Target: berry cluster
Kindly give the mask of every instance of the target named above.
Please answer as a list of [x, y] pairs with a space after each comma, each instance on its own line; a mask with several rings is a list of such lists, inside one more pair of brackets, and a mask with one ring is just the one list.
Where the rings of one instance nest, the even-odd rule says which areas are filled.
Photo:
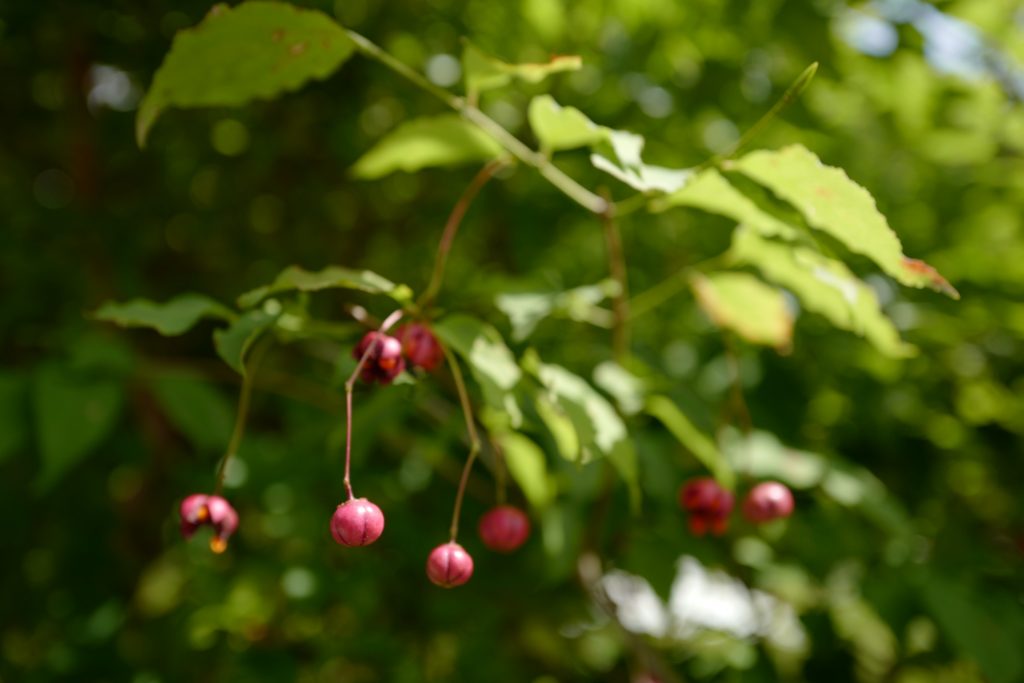
[[[708, 532], [719, 537], [727, 531], [730, 515], [734, 507], [734, 496], [711, 477], [700, 477], [687, 482], [679, 489], [679, 506], [689, 513], [689, 525], [691, 532], [700, 537]], [[757, 484], [747, 493], [742, 506], [743, 515], [752, 523], [759, 524], [788, 517], [792, 514], [795, 505], [793, 496], [789, 488], [779, 482], [769, 481]]]
[[[367, 383], [389, 384], [406, 368], [406, 362], [429, 373], [443, 363], [445, 351], [428, 327], [420, 323], [410, 323], [398, 328], [394, 336], [386, 334], [390, 317], [380, 330], [366, 333], [352, 352], [359, 363], [346, 387], [347, 422], [345, 485], [350, 498], [337, 506], [330, 520], [331, 535], [338, 544], [348, 547], [369, 546], [381, 537], [385, 524], [384, 514], [378, 506], [365, 498], [356, 498], [352, 492], [349, 473], [351, 438], [351, 406], [352, 384], [357, 376]], [[181, 532], [187, 540], [203, 525], [210, 525], [215, 533], [209, 545], [217, 553], [225, 551], [228, 537], [238, 528], [238, 515], [229, 503], [218, 495], [192, 494], [180, 506]], [[530, 535], [531, 525], [526, 513], [515, 507], [503, 504], [493, 508], [481, 517], [478, 527], [480, 538], [486, 547], [497, 552], [510, 553], [522, 546]], [[451, 588], [467, 583], [474, 571], [473, 559], [465, 549], [454, 540], [454, 524], [452, 540], [435, 547], [428, 556], [426, 570], [429, 580], [438, 586]], [[460, 372], [453, 367], [453, 374]]]

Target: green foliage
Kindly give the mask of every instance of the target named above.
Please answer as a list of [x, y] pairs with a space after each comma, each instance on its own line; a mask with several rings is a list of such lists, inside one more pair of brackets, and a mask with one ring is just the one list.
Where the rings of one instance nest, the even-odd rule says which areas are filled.
[[579, 70], [583, 62], [578, 56], [564, 55], [556, 56], [546, 63], [508, 64], [486, 53], [465, 39], [462, 54], [462, 66], [467, 93], [475, 93], [505, 86], [517, 79], [530, 83], [538, 83], [553, 74]]
[[161, 113], [169, 107], [239, 106], [258, 99], [267, 99], [298, 88], [312, 79], [322, 79], [334, 72], [354, 52], [354, 45], [343, 28], [320, 12], [299, 9], [281, 2], [263, 2], [250, 0], [233, 9], [223, 4], [214, 6], [201, 24], [178, 34], [164, 62], [156, 74], [137, 115], [136, 134], [140, 146], [145, 144], [149, 131]]
[[695, 275], [692, 284], [698, 303], [716, 325], [735, 332], [746, 341], [783, 348], [788, 347], [791, 339], [793, 321], [782, 292], [747, 274], [741, 273], [713, 273], [707, 276]]
[[143, 299], [135, 299], [124, 303], [110, 302], [105, 303], [92, 314], [98, 320], [111, 322], [123, 327], [143, 327], [153, 329], [165, 336], [176, 336], [187, 332], [203, 318], [213, 318], [230, 321], [236, 316], [230, 309], [207, 296], [196, 294], [182, 294], [167, 302], [162, 304]]
[[608, 133], [606, 128], [596, 125], [578, 109], [571, 107], [562, 107], [549, 95], [540, 95], [532, 99], [529, 105], [528, 114], [530, 126], [538, 140], [542, 151], [549, 154], [556, 151], [572, 149], [594, 145], [605, 139]]
[[334, 288], [348, 289], [389, 296], [399, 303], [408, 303], [412, 296], [411, 290], [404, 285], [397, 285], [385, 278], [369, 270], [359, 271], [336, 266], [331, 266], [315, 272], [308, 271], [299, 266], [290, 266], [280, 273], [270, 284], [257, 288], [238, 297], [238, 306], [245, 308], [254, 307], [270, 295], [289, 291], [312, 292]]
[[351, 170], [354, 177], [362, 179], [376, 179], [398, 171], [412, 172], [431, 167], [450, 167], [501, 157], [503, 150], [499, 144], [468, 122], [453, 113], [435, 116], [423, 117], [403, 123], [388, 134], [356, 161]]

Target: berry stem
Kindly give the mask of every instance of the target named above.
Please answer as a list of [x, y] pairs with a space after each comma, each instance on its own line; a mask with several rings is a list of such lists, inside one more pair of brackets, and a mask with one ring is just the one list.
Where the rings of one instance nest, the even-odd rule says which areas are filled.
[[497, 505], [505, 505], [507, 498], [507, 468], [504, 453], [499, 444], [493, 438], [489, 438], [494, 455], [495, 467], [496, 499]]
[[462, 373], [457, 360], [447, 347], [442, 344], [442, 349], [445, 355], [456, 386], [465, 420], [468, 435], [470, 442], [470, 450], [462, 472], [456, 496], [450, 530], [450, 541], [455, 542], [458, 534], [458, 525], [465, 491], [472, 466], [481, 447], [480, 441], [474, 422], [471, 404]]
[[612, 278], [618, 285], [619, 291], [613, 299], [613, 324], [612, 328], [614, 356], [620, 364], [627, 358], [629, 351], [629, 300], [627, 271], [620, 230], [614, 216], [614, 206], [606, 189], [601, 191], [606, 203], [606, 210], [600, 214], [606, 242], [609, 271]]
[[[376, 347], [379, 341], [379, 337], [375, 337], [367, 347], [356, 365], [349, 379], [345, 382], [346, 408], [345, 466], [344, 473], [344, 485], [348, 499], [353, 501], [354, 497], [350, 474], [351, 464], [352, 412], [354, 386], [357, 379], [368, 358]], [[383, 322], [378, 330], [379, 334], [383, 334], [396, 324], [403, 314], [403, 310], [399, 309], [390, 314]]]
[[403, 63], [361, 34], [348, 30], [348, 34], [360, 52], [382, 64], [421, 89], [436, 97], [495, 140], [507, 151], [523, 163], [534, 168], [546, 179], [564, 194], [590, 212], [600, 214], [608, 208], [606, 200], [590, 191], [559, 169], [545, 155], [531, 149], [515, 136], [468, 101], [432, 84], [423, 76]]
[[219, 495], [222, 490], [228, 462], [236, 455], [244, 434], [251, 402], [251, 397], [255, 370], [269, 346], [269, 337], [264, 337], [252, 350], [248, 362], [242, 361], [242, 381], [239, 396], [235, 422], [226, 451], [217, 468], [213, 495]]
[[462, 194], [452, 210], [446, 222], [438, 247], [431, 278], [427, 287], [418, 302], [418, 306], [424, 309], [430, 305], [438, 293], [442, 283], [448, 255], [462, 221], [470, 205], [483, 186], [501, 169], [507, 164], [504, 160], [495, 160], [486, 164], [474, 177]]

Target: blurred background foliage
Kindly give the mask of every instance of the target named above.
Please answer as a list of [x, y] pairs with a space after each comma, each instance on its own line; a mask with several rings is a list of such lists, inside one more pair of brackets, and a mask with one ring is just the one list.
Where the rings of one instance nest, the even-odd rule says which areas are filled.
[[[645, 497], [636, 517], [620, 484], [607, 500], [605, 465], [575, 467], [558, 459], [552, 437], [536, 433], [561, 492], [524, 550], [508, 558], [486, 553], [473, 536], [474, 521], [493, 500], [492, 476], [481, 466], [471, 481], [462, 534], [478, 568], [470, 584], [451, 593], [430, 587], [422, 573], [426, 553], [444, 537], [464, 448], [459, 411], [446, 378], [357, 393], [355, 463], [356, 489], [383, 507], [389, 527], [378, 544], [350, 551], [331, 543], [326, 520], [341, 497], [342, 383], [352, 365], [347, 353], [360, 330], [344, 307], [355, 302], [383, 317], [381, 300], [339, 291], [310, 297], [316, 317], [333, 322], [328, 338], [273, 347], [258, 378], [250, 429], [226, 484], [243, 522], [229, 552], [219, 557], [177, 535], [175, 507], [184, 494], [207, 489], [232, 423], [238, 378], [212, 353], [209, 325], [177, 338], [111, 329], [86, 318], [102, 301], [142, 296], [156, 300], [195, 290], [228, 302], [290, 265], [366, 267], [422, 290], [443, 221], [475, 170], [433, 170], [363, 183], [347, 176], [352, 162], [401, 121], [443, 108], [380, 66], [357, 57], [334, 77], [277, 100], [240, 109], [175, 112], [160, 120], [144, 153], [133, 143], [133, 113], [177, 30], [196, 24], [210, 7], [204, 2], [3, 1], [0, 21], [2, 247], [0, 251], [0, 508], [3, 518], [0, 619], [0, 681], [626, 681], [665, 661], [682, 681], [1018, 681], [1024, 679], [1024, 509], [1016, 498], [1024, 485], [1024, 239], [1020, 206], [1024, 195], [1024, 11], [1015, 0], [746, 2], [709, 0], [304, 2], [368, 36], [442, 86], [457, 86], [462, 35], [507, 61], [543, 61], [553, 54], [580, 54], [585, 68], [552, 78], [551, 93], [601, 123], [645, 134], [647, 161], [675, 167], [693, 166], [729, 146], [811, 61], [821, 62], [814, 84], [757, 142], [770, 149], [799, 141], [870, 190], [911, 254], [935, 265], [964, 295], [960, 303], [868, 276], [885, 309], [920, 353], [907, 361], [884, 358], [863, 340], [803, 314], [788, 355], [737, 344], [734, 353], [756, 432], [744, 437], [732, 427], [730, 349], [686, 293], [635, 321], [633, 350], [657, 384], [749, 474], [782, 477], [797, 490], [797, 513], [788, 524], [759, 531], [740, 523], [721, 539], [692, 538], [674, 499], [678, 483], [705, 470], [656, 421], [630, 417]], [[608, 276], [600, 225], [527, 169], [519, 169], [481, 192], [455, 245], [441, 305], [487, 318], [511, 338], [508, 322], [493, 306], [498, 293], [586, 286]], [[639, 293], [726, 247], [730, 225], [720, 217], [679, 210], [622, 220], [631, 291]], [[545, 358], [586, 376], [610, 355], [609, 332], [562, 319], [541, 321], [528, 342]], [[578, 586], [575, 563], [586, 533], [604, 558], [606, 591], [635, 637], [627, 637]], [[525, 105], [542, 87], [522, 84], [484, 95], [482, 109], [525, 138]], [[608, 183], [579, 153], [559, 162], [589, 188]]]

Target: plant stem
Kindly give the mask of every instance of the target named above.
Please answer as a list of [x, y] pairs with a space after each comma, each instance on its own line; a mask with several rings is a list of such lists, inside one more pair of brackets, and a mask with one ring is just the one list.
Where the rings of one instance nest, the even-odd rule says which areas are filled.
[[629, 351], [629, 302], [627, 270], [620, 232], [613, 213], [614, 206], [605, 190], [603, 194], [608, 208], [601, 215], [606, 244], [610, 275], [618, 284], [619, 290], [613, 301], [613, 352], [616, 359], [620, 364], [627, 358]]
[[228, 462], [236, 455], [244, 434], [249, 411], [255, 370], [269, 345], [269, 338], [264, 338], [252, 351], [248, 365], [242, 360], [242, 382], [240, 390], [235, 422], [226, 451], [219, 464], [215, 477], [214, 495], [220, 495], [222, 490]]
[[485, 165], [474, 177], [470, 184], [464, 191], [457, 202], [447, 220], [439, 244], [431, 278], [428, 286], [418, 301], [418, 306], [423, 309], [429, 306], [439, 292], [443, 279], [448, 255], [452, 247], [454, 239], [465, 215], [472, 201], [482, 188], [506, 163], [502, 160], [494, 160]]
[[497, 505], [505, 505], [507, 498], [507, 468], [504, 454], [501, 448], [493, 438], [489, 439], [494, 454], [495, 468], [496, 500]]
[[[348, 500], [355, 499], [351, 483], [350, 471], [351, 461], [352, 415], [352, 409], [354, 386], [357, 379], [368, 358], [377, 346], [380, 337], [375, 337], [364, 351], [351, 375], [344, 385], [346, 397], [346, 425], [344, 484]], [[399, 309], [390, 314], [384, 321], [378, 330], [378, 334], [384, 334], [402, 317], [403, 311]]]
[[348, 35], [363, 54], [379, 62], [423, 90], [436, 97], [494, 139], [507, 151], [523, 163], [534, 168], [560, 191], [592, 213], [600, 214], [607, 210], [606, 200], [588, 190], [563, 172], [545, 156], [531, 149], [499, 124], [470, 103], [431, 83], [420, 74], [392, 56], [367, 38], [351, 30], [347, 30]]
[[464, 416], [468, 435], [470, 442], [470, 450], [462, 472], [456, 496], [450, 530], [450, 541], [455, 543], [458, 533], [458, 526], [464, 494], [471, 469], [481, 446], [474, 422], [471, 404], [460, 367], [457, 360], [447, 347], [442, 345], [443, 350], [454, 380]]

